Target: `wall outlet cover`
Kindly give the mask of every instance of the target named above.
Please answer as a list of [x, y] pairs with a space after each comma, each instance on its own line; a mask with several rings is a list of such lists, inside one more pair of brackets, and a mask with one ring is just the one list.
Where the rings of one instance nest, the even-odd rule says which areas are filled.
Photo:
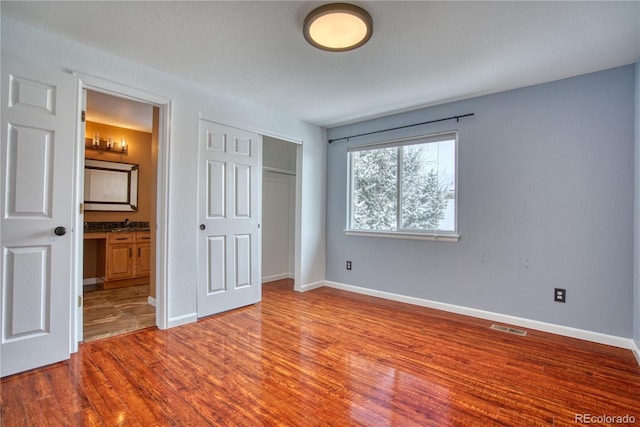
[[555, 288], [554, 291], [554, 301], [557, 302], [565, 303], [566, 301], [566, 289], [559, 288]]

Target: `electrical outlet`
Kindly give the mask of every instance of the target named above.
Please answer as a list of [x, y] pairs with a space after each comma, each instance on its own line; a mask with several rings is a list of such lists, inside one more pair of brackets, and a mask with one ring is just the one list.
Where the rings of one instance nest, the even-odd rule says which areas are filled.
[[346, 268], [347, 270], [351, 270], [352, 268], [352, 262], [350, 261], [346, 261]]
[[557, 302], [566, 303], [566, 289], [559, 288], [555, 288], [554, 291], [554, 301]]

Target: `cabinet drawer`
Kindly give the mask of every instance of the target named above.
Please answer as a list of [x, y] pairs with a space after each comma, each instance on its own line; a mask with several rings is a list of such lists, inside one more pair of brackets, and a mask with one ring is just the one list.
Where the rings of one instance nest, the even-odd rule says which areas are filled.
[[109, 243], [118, 243], [116, 244], [123, 243], [133, 243], [134, 239], [134, 237], [132, 233], [110, 233], [109, 236]]
[[136, 243], [139, 243], [150, 242], [150, 232], [136, 232], [135, 235], [135, 239]]

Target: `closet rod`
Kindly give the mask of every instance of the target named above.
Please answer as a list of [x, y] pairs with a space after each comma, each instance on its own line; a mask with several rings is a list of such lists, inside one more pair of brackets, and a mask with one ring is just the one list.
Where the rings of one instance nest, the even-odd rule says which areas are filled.
[[352, 138], [370, 135], [375, 134], [401, 129], [444, 121], [453, 120], [455, 119], [458, 123], [460, 118], [474, 116], [474, 112], [469, 114], [459, 115], [445, 118], [407, 125], [391, 128], [369, 132], [365, 133], [332, 139], [329, 139], [328, 142], [330, 144], [335, 141], [348, 140]]

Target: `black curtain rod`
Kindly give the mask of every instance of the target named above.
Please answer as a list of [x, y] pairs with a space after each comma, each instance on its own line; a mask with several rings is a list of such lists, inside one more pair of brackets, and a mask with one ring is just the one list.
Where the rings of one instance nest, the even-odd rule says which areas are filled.
[[333, 139], [329, 139], [328, 142], [330, 144], [335, 141], [348, 140], [352, 138], [370, 135], [380, 133], [401, 129], [444, 121], [453, 120], [455, 119], [458, 123], [460, 118], [474, 116], [474, 112], [469, 114], [459, 115], [446, 118], [428, 121], [414, 124], [401, 126], [392, 128], [375, 131], [344, 137], [337, 138]]

